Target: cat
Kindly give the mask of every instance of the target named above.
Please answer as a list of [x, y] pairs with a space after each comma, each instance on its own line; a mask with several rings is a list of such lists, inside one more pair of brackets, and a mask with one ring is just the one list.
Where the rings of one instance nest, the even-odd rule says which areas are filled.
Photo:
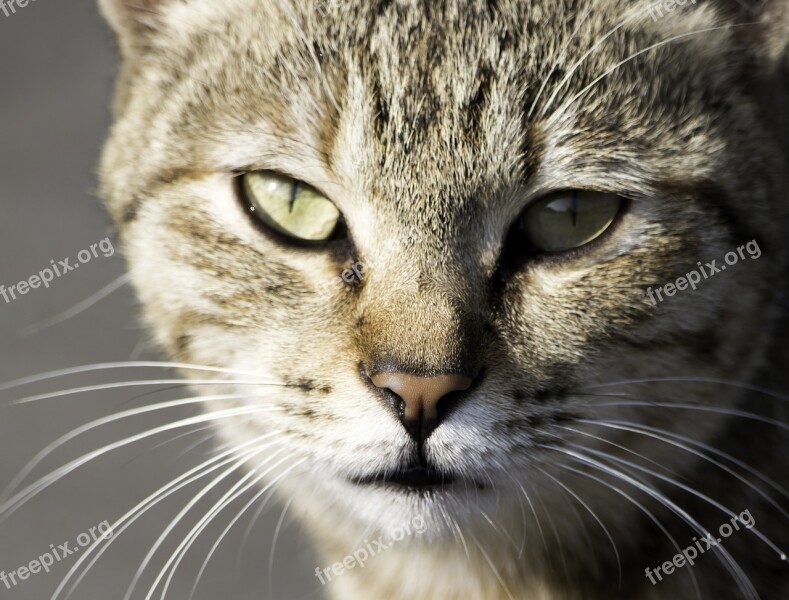
[[[315, 571], [327, 596], [344, 600], [531, 600], [789, 597], [787, 498], [786, 366], [787, 186], [789, 3], [731, 1], [417, 0], [100, 0], [122, 54], [112, 129], [100, 166], [101, 192], [114, 219], [148, 326], [159, 345], [173, 360], [249, 374], [255, 385], [221, 383], [232, 376], [184, 368], [185, 375], [218, 380], [198, 389], [237, 394], [237, 398], [205, 403], [208, 411], [247, 411], [215, 422], [223, 441], [237, 446], [259, 485], [273, 485], [310, 533], [322, 561]], [[377, 548], [370, 542], [397, 531], [403, 539]], [[341, 278], [354, 265], [364, 265], [364, 276]]]

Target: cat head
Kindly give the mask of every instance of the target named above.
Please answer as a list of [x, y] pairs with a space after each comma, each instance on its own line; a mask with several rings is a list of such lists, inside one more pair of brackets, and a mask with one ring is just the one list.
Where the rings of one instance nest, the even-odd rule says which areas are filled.
[[639, 3], [504, 0], [497, 2], [323, 1], [102, 0], [103, 9], [118, 32], [124, 63], [118, 87], [116, 119], [100, 168], [104, 196], [118, 225], [130, 271], [155, 338], [175, 360], [251, 374], [262, 384], [216, 385], [239, 396], [210, 404], [212, 410], [261, 409], [215, 421], [226, 439], [248, 449], [269, 434], [264, 451], [249, 462], [298, 497], [301, 512], [336, 511], [347, 522], [383, 527], [402, 522], [418, 509], [438, 531], [444, 513], [472, 521], [480, 508], [501, 501], [500, 490], [539, 488], [561, 463], [579, 466], [565, 453], [581, 447], [607, 450], [623, 436], [588, 421], [617, 419], [657, 426], [669, 423], [703, 441], [723, 417], [644, 407], [645, 402], [730, 405], [738, 395], [728, 388], [673, 382], [621, 383], [630, 380], [688, 377], [746, 379], [762, 363], [775, 312], [786, 187], [780, 177], [785, 159], [767, 124], [758, 93], [760, 82], [778, 67], [786, 4], [768, 1], [754, 18], [734, 2]]

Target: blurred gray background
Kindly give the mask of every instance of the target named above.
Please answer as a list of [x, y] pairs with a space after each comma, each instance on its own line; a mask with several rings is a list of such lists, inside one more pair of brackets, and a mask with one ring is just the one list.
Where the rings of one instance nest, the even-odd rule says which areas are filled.
[[[51, 260], [70, 258], [109, 235], [115, 241], [109, 221], [96, 196], [95, 167], [109, 121], [109, 106], [116, 64], [113, 36], [99, 16], [95, 0], [37, 0], [7, 17], [0, 10], [0, 284], [10, 286], [48, 267]], [[67, 540], [73, 548], [78, 536], [106, 520], [112, 522], [160, 487], [211, 456], [213, 447], [204, 430], [179, 429], [141, 442], [96, 459], [49, 486], [0, 523], [0, 572], [12, 572]], [[105, 259], [101, 254], [76, 270], [9, 303], [0, 296], [0, 383], [56, 369], [101, 362], [164, 358], [152, 351], [138, 322], [138, 307], [127, 285], [75, 316], [31, 333], [29, 327], [49, 322], [122, 276], [124, 264], [119, 254]], [[187, 392], [166, 386], [126, 388], [78, 394], [14, 405], [10, 402], [30, 395], [114, 381], [178, 377], [168, 370], [125, 370], [57, 378], [0, 392], [0, 488], [4, 488], [21, 468], [50, 442], [85, 423], [119, 411], [186, 396]], [[284, 508], [272, 500], [250, 530], [257, 504], [241, 517], [208, 564], [194, 599], [322, 598], [314, 572], [318, 563], [297, 526], [285, 518], [272, 553], [272, 543]], [[180, 510], [210, 481], [204, 478], [149, 511], [113, 543], [74, 592], [73, 599], [120, 600], [150, 547]], [[90, 432], [64, 445], [37, 468], [23, 487], [91, 450], [168, 422], [198, 414], [192, 410], [178, 410], [131, 419]], [[175, 574], [167, 598], [188, 599], [198, 571], [214, 542], [251, 495], [225, 510], [195, 544]], [[10, 590], [0, 581], [0, 598], [39, 600], [50, 598], [64, 576], [79, 560], [79, 552], [57, 563], [49, 574], [36, 573]], [[144, 574], [133, 598], [144, 598], [151, 583], [189, 528], [175, 530]], [[226, 490], [227, 486], [207, 495], [187, 519], [190, 528]]]

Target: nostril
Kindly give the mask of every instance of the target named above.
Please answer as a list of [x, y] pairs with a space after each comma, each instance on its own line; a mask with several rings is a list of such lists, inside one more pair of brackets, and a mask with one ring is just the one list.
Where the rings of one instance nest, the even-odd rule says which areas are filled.
[[419, 376], [406, 373], [394, 372], [380, 372], [369, 378], [376, 388], [389, 390], [402, 400], [403, 410], [401, 418], [406, 429], [413, 438], [419, 442], [424, 441], [439, 423], [438, 405], [440, 401], [454, 392], [466, 390], [473, 384], [472, 378], [457, 373], [445, 374], [433, 376]]
[[389, 389], [403, 400], [405, 404], [404, 419], [417, 419], [421, 417], [432, 419], [437, 417], [436, 409], [438, 402], [445, 396], [452, 392], [468, 389], [472, 383], [471, 378], [458, 374], [450, 374], [428, 377], [412, 375], [404, 373], [379, 373], [370, 378], [377, 388]]

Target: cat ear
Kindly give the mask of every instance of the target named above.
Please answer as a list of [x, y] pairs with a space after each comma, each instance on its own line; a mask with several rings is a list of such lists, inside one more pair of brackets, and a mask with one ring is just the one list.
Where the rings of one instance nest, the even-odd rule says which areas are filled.
[[173, 0], [98, 0], [101, 11], [118, 36], [122, 51], [128, 52], [139, 46], [144, 44], [144, 39], [158, 29], [161, 18], [161, 13], [164, 5], [172, 3]]
[[745, 40], [756, 56], [763, 61], [767, 61], [767, 66], [780, 70], [786, 70], [789, 66], [789, 0], [716, 0], [719, 4], [724, 5], [727, 11], [736, 15], [738, 22], [742, 24], [737, 33], [739, 38]]
[[747, 62], [751, 77], [753, 95], [761, 102], [765, 115], [770, 115], [770, 119], [780, 143], [789, 151], [789, 146], [784, 141], [789, 130], [789, 116], [784, 109], [789, 101], [789, 0], [714, 0], [724, 5], [729, 14], [734, 14], [736, 19], [735, 37], [741, 41], [741, 46], [750, 57]]

